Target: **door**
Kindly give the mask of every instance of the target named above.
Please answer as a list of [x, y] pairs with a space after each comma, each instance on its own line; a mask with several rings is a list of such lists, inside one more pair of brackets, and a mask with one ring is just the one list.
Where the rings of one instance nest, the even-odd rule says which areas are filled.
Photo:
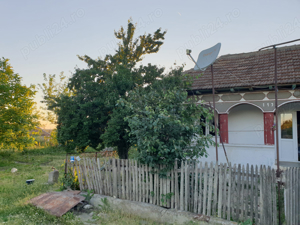
[[280, 157], [280, 161], [298, 161], [298, 142], [297, 121], [297, 112], [295, 111], [293, 112], [284, 112], [280, 113], [279, 120], [279, 143]]

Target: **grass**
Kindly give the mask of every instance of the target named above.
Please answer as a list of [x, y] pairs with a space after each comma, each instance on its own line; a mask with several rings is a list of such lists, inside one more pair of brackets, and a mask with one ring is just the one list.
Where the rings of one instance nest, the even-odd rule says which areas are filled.
[[[46, 192], [59, 190], [61, 183], [50, 185], [47, 184], [48, 176], [52, 169], [50, 168], [54, 167], [60, 172], [60, 179], [64, 173], [64, 168], [65, 152], [62, 148], [54, 147], [47, 147], [47, 148], [24, 150], [23, 152], [15, 152], [11, 150], [0, 150], [0, 224], [6, 224], [13, 225], [17, 224], [40, 225], [48, 224], [75, 225], [83, 224], [71, 211], [61, 217], [55, 217], [42, 210], [28, 204], [28, 201], [34, 197]], [[126, 215], [116, 211], [110, 210], [107, 218], [101, 218], [100, 215], [97, 219], [97, 224], [158, 224], [151, 221], [146, 221], [135, 216], [131, 215]], [[32, 185], [28, 185], [24, 182], [28, 179], [35, 179], [35, 181]], [[16, 168], [19, 170], [15, 173], [11, 173], [11, 168]]]
[[[59, 189], [60, 184], [50, 185], [46, 184], [48, 179], [48, 175], [52, 167], [55, 167], [60, 173], [62, 176], [64, 169], [60, 166], [63, 164], [65, 156], [65, 152], [59, 148], [50, 147], [48, 148], [26, 150], [22, 152], [15, 152], [7, 150], [0, 150], [0, 224], [81, 224], [79, 220], [71, 213], [68, 213], [60, 218], [50, 215], [41, 209], [38, 209], [28, 204], [28, 200], [43, 193]], [[35, 179], [35, 181], [32, 185], [28, 185], [24, 182], [28, 179]], [[19, 170], [15, 173], [11, 173], [11, 168], [16, 168]]]

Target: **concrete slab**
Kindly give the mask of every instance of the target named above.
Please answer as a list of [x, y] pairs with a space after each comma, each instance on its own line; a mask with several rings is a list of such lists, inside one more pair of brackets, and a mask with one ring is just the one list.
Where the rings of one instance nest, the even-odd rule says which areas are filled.
[[[90, 201], [90, 202], [94, 207], [98, 207], [104, 203], [102, 199], [106, 198], [109, 204], [116, 209], [120, 210], [125, 213], [129, 214], [133, 214], [141, 218], [148, 219], [162, 223], [177, 224], [181, 224], [188, 223], [192, 220], [194, 224], [205, 225], [209, 224], [216, 225], [237, 225], [238, 223], [217, 218], [213, 217], [206, 217], [201, 215], [188, 212], [184, 211], [181, 211], [173, 209], [168, 209], [147, 203], [137, 202], [119, 199], [107, 196], [99, 195], [100, 194], [95, 194]], [[201, 218], [205, 218], [204, 221], [200, 221]]]

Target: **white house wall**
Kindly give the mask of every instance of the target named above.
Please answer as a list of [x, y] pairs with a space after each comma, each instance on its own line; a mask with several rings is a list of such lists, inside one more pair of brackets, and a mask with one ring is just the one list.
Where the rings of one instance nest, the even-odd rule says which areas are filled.
[[[228, 144], [224, 144], [228, 158], [229, 162], [233, 164], [239, 164], [246, 165], [247, 163], [250, 165], [266, 165], [274, 167], [275, 163], [275, 145], [248, 145]], [[201, 161], [206, 162], [204, 161], [210, 162], [216, 160], [215, 147], [211, 146], [207, 150], [208, 154], [207, 158], [203, 157], [199, 159]], [[227, 163], [222, 145], [222, 144], [219, 143], [218, 152], [219, 163]]]

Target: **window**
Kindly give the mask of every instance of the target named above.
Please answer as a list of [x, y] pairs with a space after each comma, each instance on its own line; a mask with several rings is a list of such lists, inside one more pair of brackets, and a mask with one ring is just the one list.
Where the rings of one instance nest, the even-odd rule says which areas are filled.
[[284, 139], [293, 139], [293, 127], [292, 114], [290, 113], [282, 113], [281, 116], [281, 138]]
[[[213, 136], [215, 135], [214, 128], [214, 117], [213, 119], [209, 121], [205, 118], [202, 116], [201, 116], [200, 120], [203, 124], [204, 120], [206, 125], [205, 128], [203, 125], [202, 127], [202, 131], [204, 135], [208, 135], [209, 134]], [[218, 127], [217, 128], [218, 130]]]

